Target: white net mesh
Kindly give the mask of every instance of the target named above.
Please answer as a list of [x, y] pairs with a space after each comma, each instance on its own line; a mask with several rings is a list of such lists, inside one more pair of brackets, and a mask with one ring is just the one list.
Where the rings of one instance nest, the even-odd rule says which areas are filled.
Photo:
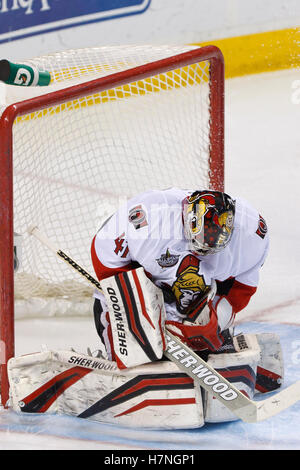
[[[32, 237], [26, 234], [27, 227], [34, 223], [81, 265], [93, 273], [90, 257], [91, 240], [102, 222], [126, 199], [143, 190], [171, 187], [206, 187], [209, 182], [209, 84], [208, 79], [209, 65], [206, 61], [158, 75], [150, 78], [68, 102], [62, 105], [37, 112], [18, 118], [14, 126], [14, 231], [22, 235], [22, 256], [21, 267], [15, 277], [16, 316], [83, 314], [92, 311], [92, 289], [79, 276]], [[190, 50], [191, 47], [108, 47], [66, 52], [29, 61], [33, 65], [51, 72], [52, 80], [49, 90], [53, 90], [106, 75]]]

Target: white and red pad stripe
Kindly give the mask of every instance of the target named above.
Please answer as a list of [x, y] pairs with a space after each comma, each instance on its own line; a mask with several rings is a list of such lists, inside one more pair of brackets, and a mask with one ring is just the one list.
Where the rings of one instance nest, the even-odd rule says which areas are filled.
[[135, 366], [158, 360], [162, 358], [165, 347], [164, 333], [163, 331], [165, 320], [165, 311], [162, 291], [154, 285], [144, 272], [143, 267], [129, 272], [123, 272], [101, 281], [101, 285], [107, 302], [112, 331], [113, 343], [116, 359], [119, 368], [126, 368]]

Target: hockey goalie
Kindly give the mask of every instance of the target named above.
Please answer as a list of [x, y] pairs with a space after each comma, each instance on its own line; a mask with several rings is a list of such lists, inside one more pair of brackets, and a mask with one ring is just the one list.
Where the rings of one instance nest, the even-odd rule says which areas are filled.
[[[238, 418], [234, 414], [164, 357], [165, 332], [169, 331], [203, 358], [237, 388], [250, 398], [256, 393], [267, 393], [281, 386], [283, 375], [283, 364], [279, 339], [273, 334], [234, 335], [234, 323], [236, 315], [245, 308], [256, 291], [259, 281], [259, 273], [268, 253], [269, 237], [265, 220], [248, 202], [239, 198], [234, 199], [222, 192], [206, 190], [185, 190], [173, 188], [164, 191], [154, 190], [139, 194], [124, 205], [105, 222], [92, 241], [91, 253], [94, 269], [103, 291], [95, 290], [94, 313], [95, 325], [107, 357], [92, 357], [70, 352], [45, 352], [40, 355], [10, 360], [9, 369], [13, 408], [29, 412], [57, 412], [129, 426], [159, 428], [183, 428], [200, 427], [206, 422], [232, 421]], [[36, 382], [31, 378], [22, 388], [16, 379], [24, 369], [34, 371]], [[43, 372], [43, 383], [39, 382]]]

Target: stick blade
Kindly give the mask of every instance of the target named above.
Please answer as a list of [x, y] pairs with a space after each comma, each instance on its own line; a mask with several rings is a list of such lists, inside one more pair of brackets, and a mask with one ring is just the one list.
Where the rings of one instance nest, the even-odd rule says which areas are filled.
[[300, 400], [300, 381], [298, 381], [276, 394], [271, 397], [261, 401], [262, 402], [257, 402], [257, 421], [261, 421], [269, 418], [275, 415], [291, 406]]

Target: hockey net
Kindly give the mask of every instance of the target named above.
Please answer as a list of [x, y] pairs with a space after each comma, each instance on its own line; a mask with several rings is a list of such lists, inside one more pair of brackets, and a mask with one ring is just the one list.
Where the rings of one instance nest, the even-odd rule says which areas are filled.
[[[223, 189], [224, 75], [222, 54], [217, 48], [129, 46], [71, 50], [26, 61], [31, 65], [51, 73], [51, 84], [47, 87], [8, 87], [7, 98], [1, 109], [0, 136], [0, 190], [1, 200], [0, 241], [1, 338], [11, 343], [14, 311], [17, 317], [92, 314], [92, 291], [69, 268], [26, 232], [28, 225], [35, 224], [83, 266], [92, 272], [90, 253], [91, 240], [103, 221], [126, 199], [144, 190], [177, 187]], [[15, 275], [12, 268], [13, 238], [21, 247], [20, 266]], [[7, 355], [12, 356], [12, 347], [8, 346]]]

